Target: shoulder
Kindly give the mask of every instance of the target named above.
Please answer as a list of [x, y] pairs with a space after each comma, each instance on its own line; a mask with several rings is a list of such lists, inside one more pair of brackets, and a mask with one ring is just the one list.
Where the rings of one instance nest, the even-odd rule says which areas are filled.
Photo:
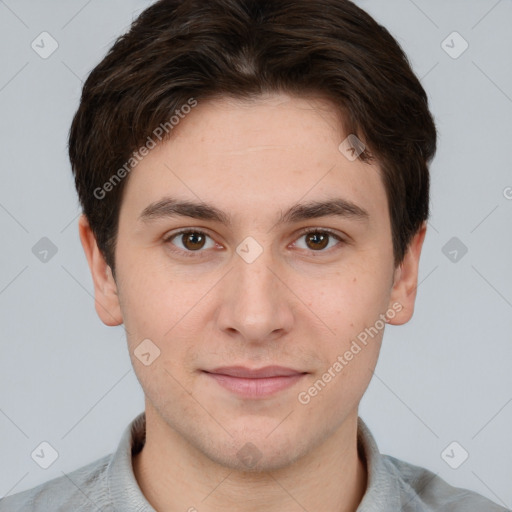
[[383, 455], [383, 461], [389, 472], [394, 475], [399, 484], [402, 498], [402, 511], [407, 512], [431, 512], [435, 511], [458, 512], [480, 512], [484, 510], [488, 512], [510, 512], [510, 510], [498, 505], [477, 493], [466, 489], [453, 487], [444, 480], [432, 472], [424, 468], [411, 464], [388, 455]]
[[101, 510], [105, 512], [110, 510], [108, 503], [108, 485], [106, 475], [106, 471], [112, 457], [111, 453], [72, 472], [48, 481], [28, 490], [0, 499], [0, 512], [49, 512], [60, 512], [69, 511], [80, 512]]

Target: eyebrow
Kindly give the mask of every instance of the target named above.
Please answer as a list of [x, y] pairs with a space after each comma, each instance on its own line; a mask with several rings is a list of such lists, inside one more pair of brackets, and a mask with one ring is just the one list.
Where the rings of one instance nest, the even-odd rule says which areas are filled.
[[[139, 216], [140, 221], [147, 223], [157, 220], [176, 217], [189, 217], [201, 220], [218, 222], [228, 226], [232, 224], [230, 215], [212, 205], [202, 202], [193, 202], [166, 197], [147, 206]], [[370, 217], [366, 210], [352, 202], [341, 198], [335, 198], [323, 201], [310, 201], [306, 203], [296, 204], [280, 215], [279, 219], [275, 226], [282, 224], [291, 223], [329, 216], [367, 221]]]

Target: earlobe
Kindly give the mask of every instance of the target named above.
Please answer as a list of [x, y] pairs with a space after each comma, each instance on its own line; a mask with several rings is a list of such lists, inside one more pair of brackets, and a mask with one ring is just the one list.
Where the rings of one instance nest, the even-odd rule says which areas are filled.
[[95, 308], [98, 315], [104, 324], [111, 326], [116, 326], [123, 323], [117, 288], [111, 269], [107, 264], [103, 255], [97, 245], [95, 236], [91, 229], [88, 221], [83, 213], [79, 219], [79, 233], [82, 245], [86, 256], [93, 280], [95, 292]]
[[388, 323], [394, 325], [400, 325], [404, 324], [410, 320], [414, 312], [414, 307], [418, 282], [418, 277], [419, 263], [422, 247], [426, 233], [426, 223], [424, 222], [409, 244], [406, 254], [400, 266], [395, 269], [394, 281], [389, 304], [389, 308], [393, 309], [396, 313], [393, 318], [388, 318]]

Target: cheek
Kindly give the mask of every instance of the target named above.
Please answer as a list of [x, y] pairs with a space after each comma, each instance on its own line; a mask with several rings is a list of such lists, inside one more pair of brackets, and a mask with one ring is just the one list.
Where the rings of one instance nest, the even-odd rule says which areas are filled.
[[356, 406], [367, 388], [378, 359], [383, 335], [386, 323], [380, 318], [387, 312], [386, 287], [376, 286], [375, 282], [368, 282], [362, 287], [356, 278], [352, 278], [344, 282], [344, 286], [334, 286], [318, 296], [316, 302], [319, 315], [334, 335], [326, 335], [316, 349], [320, 364], [318, 370], [309, 380], [305, 393], [304, 400], [310, 400], [326, 414], [332, 414], [332, 419], [339, 419], [340, 411], [346, 411]]
[[315, 295], [310, 297], [309, 305], [321, 318], [325, 318], [325, 322], [336, 335], [336, 343], [344, 345], [347, 341], [347, 337], [354, 337], [365, 328], [374, 324], [381, 314], [386, 312], [391, 290], [386, 276], [382, 273], [369, 274], [362, 272], [352, 272], [344, 276], [339, 272], [324, 281], [323, 285]]
[[333, 334], [324, 337], [322, 344], [318, 346], [318, 355], [322, 366], [309, 382], [312, 397], [319, 396], [315, 402], [318, 407], [326, 407], [335, 415], [341, 399], [344, 403], [344, 407], [356, 406], [371, 380], [372, 372], [378, 360], [385, 323], [380, 316], [386, 313], [387, 309], [389, 290], [384, 279], [362, 279], [352, 276], [342, 280], [338, 275], [338, 280], [332, 280], [316, 298], [316, 309]]
[[[120, 302], [126, 329], [126, 333], [132, 363], [143, 388], [151, 395], [151, 390], [158, 395], [158, 389], [174, 389], [174, 393], [181, 393], [178, 381], [186, 386], [191, 376], [189, 369], [194, 367], [194, 363], [197, 359], [198, 341], [204, 337], [202, 332], [205, 320], [205, 295], [212, 284], [204, 283], [200, 286], [191, 286], [187, 280], [171, 279], [166, 280], [165, 274], [152, 277], [143, 271], [140, 275], [131, 274], [120, 289]], [[157, 355], [150, 366], [146, 366], [136, 357], [142, 350], [142, 343], [149, 344], [149, 353]]]
[[188, 297], [184, 295], [183, 284], [168, 272], [161, 269], [156, 265], [152, 264], [149, 258], [139, 262], [126, 258], [123, 262], [123, 266], [119, 268], [120, 281], [118, 285], [119, 299], [125, 326], [129, 337], [134, 342], [140, 338], [149, 338], [162, 339], [166, 334], [186, 311]]

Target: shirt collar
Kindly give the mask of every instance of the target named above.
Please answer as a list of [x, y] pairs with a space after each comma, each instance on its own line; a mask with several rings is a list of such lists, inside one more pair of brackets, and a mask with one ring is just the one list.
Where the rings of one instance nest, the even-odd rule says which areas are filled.
[[[114, 511], [119, 512], [155, 512], [142, 493], [133, 472], [132, 457], [142, 449], [145, 441], [145, 413], [141, 412], [126, 428], [116, 451], [113, 455], [107, 469], [107, 479], [108, 491], [111, 497]], [[395, 512], [401, 508], [399, 481], [386, 464], [369, 429], [359, 416], [358, 421], [357, 441], [359, 454], [365, 462], [367, 470], [367, 489], [356, 512]]]
[[359, 416], [358, 421], [358, 430], [357, 434], [358, 450], [360, 455], [366, 463], [367, 473], [367, 489], [359, 506], [356, 512], [395, 512], [402, 509], [399, 483], [395, 474], [390, 472], [389, 466], [387, 465], [383, 456], [380, 452], [373, 436], [363, 420]]
[[133, 471], [132, 456], [139, 452], [142, 448], [144, 444], [146, 431], [145, 412], [142, 412], [128, 425], [124, 431], [116, 451], [113, 455], [107, 469], [107, 479], [108, 491], [110, 495], [113, 506], [113, 511], [118, 512], [155, 512], [143, 494], [136, 479]]

